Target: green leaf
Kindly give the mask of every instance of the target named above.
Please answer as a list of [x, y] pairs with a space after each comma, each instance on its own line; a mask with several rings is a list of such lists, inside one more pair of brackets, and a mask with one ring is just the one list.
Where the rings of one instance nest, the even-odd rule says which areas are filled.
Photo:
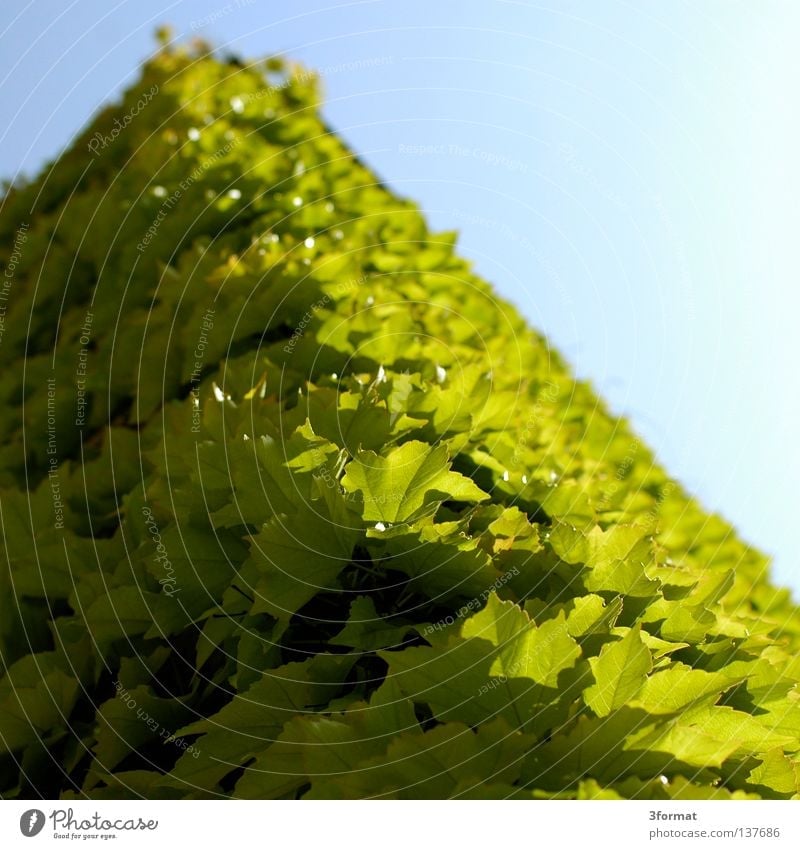
[[292, 793], [310, 780], [324, 782], [329, 776], [336, 787], [361, 776], [357, 767], [369, 758], [384, 753], [393, 735], [410, 731], [419, 732], [419, 727], [410, 702], [406, 700], [394, 683], [389, 680], [376, 690], [369, 702], [353, 702], [346, 713], [329, 715], [304, 715], [287, 722], [276, 742], [265, 750], [237, 783], [237, 795], [244, 798], [276, 798]]
[[354, 547], [362, 532], [356, 527], [338, 491], [325, 488], [322, 497], [316, 501], [300, 504], [293, 514], [273, 517], [252, 540], [250, 556], [244, 572], [254, 582], [253, 593], [256, 598], [250, 613], [268, 613], [278, 619], [287, 620], [318, 593], [333, 590], [338, 574], [351, 562]]
[[569, 631], [574, 637], [608, 632], [619, 616], [622, 609], [622, 599], [618, 598], [606, 604], [600, 596], [591, 595], [576, 598], [572, 605], [572, 609], [567, 618], [567, 623]]
[[751, 771], [748, 776], [748, 782], [753, 785], [769, 788], [777, 794], [786, 796], [800, 793], [800, 763], [785, 756], [780, 747], [767, 751], [760, 759], [760, 764]]
[[455, 719], [474, 724], [499, 714], [518, 727], [524, 726], [553, 705], [560, 676], [573, 668], [580, 654], [580, 648], [568, 634], [563, 616], [536, 626], [519, 607], [510, 602], [502, 602], [492, 593], [484, 610], [465, 620], [458, 635], [451, 635], [445, 643], [432, 648], [413, 648], [398, 652], [380, 652], [389, 665], [390, 674], [405, 695], [416, 702], [429, 704], [437, 718], [444, 720]]
[[165, 786], [181, 787], [187, 784], [210, 791], [226, 775], [235, 770], [248, 759], [269, 746], [277, 739], [286, 723], [299, 714], [325, 705], [340, 692], [342, 684], [353, 662], [352, 658], [329, 655], [318, 655], [302, 663], [291, 663], [277, 669], [265, 671], [259, 680], [243, 692], [235, 695], [231, 701], [210, 717], [196, 720], [178, 730], [177, 736], [203, 735], [192, 743], [194, 751], [183, 754], [170, 777], [164, 782]]
[[643, 685], [631, 702], [632, 706], [641, 708], [652, 714], [666, 714], [677, 713], [696, 703], [710, 700], [712, 704], [718, 699], [721, 694], [735, 685], [737, 681], [722, 674], [692, 668], [680, 663], [676, 663], [663, 670], [655, 673], [646, 679]]
[[768, 723], [762, 723], [758, 717], [726, 706], [713, 706], [689, 714], [687, 720], [692, 727], [726, 743], [733, 743], [737, 749], [752, 754], [768, 751], [777, 746], [796, 747], [796, 738], [770, 728]]
[[603, 567], [615, 562], [627, 559], [642, 540], [646, 533], [646, 529], [634, 526], [616, 525], [604, 531], [598, 526], [593, 527], [587, 534], [564, 523], [558, 523], [549, 535], [549, 542], [554, 551], [566, 562], [576, 564], [581, 563], [594, 567]]
[[581, 653], [576, 641], [569, 635], [564, 615], [548, 620], [538, 627], [514, 602], [501, 602], [493, 592], [483, 611], [466, 620], [461, 630], [462, 637], [486, 639], [496, 647], [496, 654], [489, 671], [491, 676], [512, 677], [528, 677], [545, 686], [553, 687], [557, 685], [559, 673], [565, 669], [571, 668]]
[[127, 756], [149, 743], [153, 742], [169, 746], [174, 731], [188, 716], [188, 711], [179, 699], [171, 698], [158, 698], [148, 686], [139, 686], [129, 690], [117, 682], [117, 694], [99, 707], [92, 771], [95, 782], [110, 772]]
[[724, 739], [695, 726], [685, 725], [673, 725], [636, 736], [627, 744], [627, 748], [640, 759], [645, 770], [650, 771], [654, 768], [649, 763], [657, 764], [663, 769], [662, 763], [678, 762], [697, 768], [719, 768], [738, 748], [737, 742], [731, 738]]
[[448, 454], [445, 446], [432, 447], [419, 441], [410, 441], [382, 456], [370, 451], [361, 451], [348, 466], [342, 484], [348, 493], [359, 494], [363, 518], [367, 521], [378, 521], [391, 524], [408, 521], [425, 510], [446, 500], [474, 502], [488, 499], [488, 495], [479, 489], [471, 479], [449, 469]]
[[[370, 549], [377, 556], [389, 554], [388, 565], [410, 577], [409, 589], [422, 592], [439, 603], [454, 598], [485, 599], [490, 588], [506, 581], [495, 568], [490, 557], [478, 544], [478, 540], [467, 536], [464, 522], [433, 523], [433, 517], [426, 517], [409, 525], [400, 525], [386, 530], [370, 529], [367, 535], [370, 542]], [[479, 607], [477, 602], [472, 609]]]
[[518, 751], [531, 743], [531, 738], [513, 730], [501, 719], [480, 726], [475, 732], [466, 725], [455, 723], [443, 724], [423, 734], [420, 730], [407, 731], [392, 738], [382, 754], [361, 760], [345, 774], [339, 772], [327, 777], [315, 773], [307, 799], [352, 798], [444, 799], [468, 794], [470, 790], [479, 789], [485, 775], [510, 785], [518, 778], [521, 766]]
[[[327, 440], [316, 435], [307, 423], [299, 428], [281, 443], [267, 435], [252, 436], [245, 433], [228, 443], [200, 447], [201, 459], [213, 453], [219, 468], [218, 486], [225, 495], [225, 505], [213, 512], [213, 520], [217, 526], [246, 524], [261, 525], [275, 515], [294, 512], [299, 500], [310, 499], [313, 474], [329, 474], [328, 465], [338, 453], [336, 446]], [[204, 471], [198, 484], [208, 489], [208, 472]]]
[[14, 752], [43, 738], [60, 735], [66, 732], [67, 719], [79, 695], [79, 682], [69, 674], [69, 666], [62, 662], [54, 652], [29, 655], [15, 663], [0, 680], [0, 753]]
[[330, 642], [334, 645], [348, 646], [363, 652], [367, 652], [382, 649], [395, 649], [402, 648], [410, 631], [410, 626], [401, 624], [393, 624], [379, 615], [371, 599], [365, 595], [355, 599], [351, 605], [349, 619], [345, 626]]
[[599, 717], [603, 717], [625, 704], [639, 693], [652, 666], [652, 661], [650, 652], [642, 640], [639, 627], [630, 629], [624, 638], [604, 645], [598, 658], [590, 658], [590, 663], [595, 682], [584, 694], [585, 702]]

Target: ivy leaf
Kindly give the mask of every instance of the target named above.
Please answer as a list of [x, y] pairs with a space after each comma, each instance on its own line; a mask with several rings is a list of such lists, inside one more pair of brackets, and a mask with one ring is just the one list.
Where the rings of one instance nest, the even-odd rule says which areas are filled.
[[618, 597], [607, 604], [600, 596], [590, 594], [583, 597], [578, 597], [568, 605], [567, 626], [570, 634], [576, 637], [584, 637], [594, 634], [608, 633], [622, 611], [622, 599]]
[[321, 654], [302, 663], [291, 663], [274, 670], [265, 671], [259, 681], [242, 693], [238, 694], [213, 716], [195, 721], [180, 729], [180, 734], [196, 734], [224, 728], [234, 734], [263, 735], [266, 740], [292, 716], [310, 707], [327, 704], [337, 692], [353, 661], [344, 656], [326, 655]]
[[538, 718], [542, 721], [558, 694], [554, 687], [562, 674], [573, 668], [580, 654], [580, 648], [568, 634], [563, 616], [537, 626], [514, 603], [501, 601], [491, 594], [486, 609], [465, 621], [459, 633], [450, 635], [445, 643], [429, 648], [410, 648], [400, 652], [380, 652], [389, 665], [389, 672], [405, 696], [417, 702], [430, 705], [436, 717], [442, 720], [458, 720], [474, 724], [500, 714], [519, 728]]
[[[282, 442], [265, 435], [254, 437], [243, 434], [231, 443], [205, 446], [201, 454], [207, 463], [213, 455], [219, 468], [218, 485], [226, 495], [226, 505], [214, 511], [213, 520], [217, 526], [247, 524], [261, 525], [274, 515], [293, 512], [299, 499], [310, 499], [312, 475], [321, 473], [338, 452], [336, 446], [314, 433], [309, 424], [304, 423]], [[206, 471], [201, 485], [207, 488]]]
[[796, 747], [796, 738], [769, 727], [768, 723], [761, 723], [760, 718], [742, 711], [738, 711], [728, 706], [712, 706], [701, 710], [690, 712], [685, 721], [693, 728], [726, 743], [733, 742], [737, 749], [750, 754], [767, 751], [777, 746]]
[[682, 800], [686, 801], [701, 800], [737, 800], [758, 799], [757, 795], [740, 790], [733, 791], [721, 786], [715, 786], [696, 780], [690, 780], [679, 774], [667, 776], [663, 774], [656, 779], [644, 780], [632, 777], [621, 782], [617, 786], [623, 798]]
[[249, 758], [264, 750], [279, 736], [285, 724], [299, 714], [325, 705], [340, 692], [342, 683], [353, 663], [353, 658], [321, 654], [301, 663], [291, 663], [274, 670], [265, 671], [259, 680], [243, 692], [235, 695], [232, 700], [213, 715], [190, 723], [175, 732], [180, 736], [202, 734], [193, 744], [195, 750], [182, 755], [172, 773], [164, 782], [165, 786], [184, 787], [188, 785], [210, 790], [228, 773], [233, 771]]
[[518, 777], [522, 766], [518, 751], [533, 742], [531, 737], [515, 731], [499, 718], [474, 730], [461, 723], [446, 723], [424, 733], [419, 729], [398, 734], [384, 748], [384, 754], [360, 761], [356, 768], [344, 774], [314, 777], [306, 799], [351, 798], [446, 799], [479, 787], [486, 776], [511, 785]]
[[632, 706], [641, 708], [652, 714], [664, 714], [677, 713], [696, 703], [709, 700], [713, 703], [721, 694], [735, 685], [738, 681], [722, 674], [689, 667], [681, 663], [674, 663], [673, 665], [648, 677], [631, 702]]
[[645, 566], [652, 561], [651, 543], [646, 539], [647, 529], [633, 525], [614, 525], [606, 530], [594, 525], [588, 532], [559, 521], [550, 533], [549, 540], [550, 547], [564, 562], [587, 567], [582, 577], [586, 590], [593, 593], [611, 593], [645, 598], [657, 595], [659, 582], [648, 575]]
[[169, 740], [173, 731], [188, 717], [188, 711], [178, 698], [158, 698], [149, 687], [143, 685], [129, 690], [119, 685], [117, 694], [99, 707], [96, 735], [96, 743], [94, 747], [95, 760], [92, 766], [92, 783], [105, 778], [106, 772], [110, 772], [128, 755], [150, 742]]
[[557, 685], [559, 673], [563, 670], [572, 667], [581, 653], [579, 646], [569, 634], [563, 614], [538, 626], [514, 603], [500, 601], [496, 594], [492, 593], [484, 610], [467, 620], [461, 631], [462, 637], [489, 640], [496, 648], [496, 653], [489, 671], [490, 675], [506, 677], [528, 677], [545, 686], [553, 687]]
[[260, 755], [237, 784], [237, 795], [243, 798], [275, 798], [291, 793], [309, 780], [324, 783], [329, 776], [337, 787], [359, 776], [358, 768], [361, 763], [384, 752], [393, 735], [411, 731], [418, 732], [419, 726], [410, 703], [392, 680], [386, 680], [375, 692], [368, 703], [354, 701], [346, 712], [332, 715], [304, 715], [287, 722], [276, 742]]
[[379, 615], [372, 600], [366, 596], [360, 596], [352, 602], [348, 621], [344, 628], [330, 641], [333, 645], [343, 645], [365, 652], [383, 649], [395, 649], [403, 647], [406, 635], [410, 632], [411, 626], [391, 623]]
[[643, 539], [647, 530], [636, 526], [616, 525], [604, 531], [599, 526], [595, 526], [587, 533], [563, 523], [557, 524], [549, 535], [549, 542], [554, 551], [567, 563], [577, 564], [581, 563], [592, 567], [605, 566], [628, 558], [633, 550]]
[[447, 449], [442, 445], [434, 447], [420, 441], [410, 441], [382, 456], [370, 451], [361, 451], [348, 465], [342, 484], [348, 493], [359, 494], [364, 520], [388, 523], [407, 522], [428, 508], [447, 500], [478, 502], [489, 498], [470, 478], [450, 470]]
[[0, 753], [12, 752], [47, 737], [59, 728], [62, 717], [68, 716], [79, 695], [79, 682], [69, 674], [55, 653], [48, 652], [24, 657], [8, 669], [0, 682]]
[[736, 740], [712, 733], [692, 725], [676, 724], [651, 730], [629, 741], [626, 746], [630, 753], [631, 761], [640, 760], [639, 772], [653, 772], [666, 769], [668, 764], [675, 763], [684, 764], [698, 769], [707, 768], [719, 769], [726, 760], [740, 748]]
[[[496, 570], [489, 555], [478, 544], [478, 539], [467, 537], [463, 522], [435, 522], [429, 515], [409, 525], [402, 525], [383, 531], [370, 529], [367, 535], [375, 554], [388, 554], [391, 568], [404, 573], [410, 578], [409, 587], [422, 592], [439, 603], [455, 597], [475, 599], [486, 597], [487, 589], [500, 580], [502, 576]], [[377, 545], [378, 541], [384, 541], [382, 546]], [[476, 600], [474, 610], [479, 606]]]
[[322, 497], [315, 501], [300, 504], [293, 514], [274, 517], [253, 537], [250, 556], [245, 568], [245, 574], [255, 582], [253, 590], [256, 600], [251, 609], [252, 614], [265, 612], [281, 620], [287, 620], [319, 592], [332, 589], [334, 581], [352, 558], [354, 546], [363, 533], [356, 527], [338, 491], [324, 488]]
[[800, 794], [800, 763], [787, 757], [780, 748], [775, 748], [766, 752], [760, 759], [759, 765], [752, 769], [748, 776], [748, 782], [755, 786], [766, 787], [782, 796]]
[[154, 611], [160, 607], [165, 600], [180, 614], [180, 608], [174, 604], [175, 599], [166, 599], [157, 593], [144, 591], [140, 586], [120, 586], [109, 590], [107, 594], [100, 594], [86, 609], [86, 623], [94, 638], [101, 646], [106, 645], [117, 639], [143, 634], [153, 626]]
[[626, 636], [620, 640], [604, 645], [598, 658], [589, 659], [595, 683], [585, 691], [584, 697], [587, 704], [597, 716], [603, 717], [625, 704], [640, 692], [653, 665], [650, 652], [641, 638], [639, 627], [630, 628]]

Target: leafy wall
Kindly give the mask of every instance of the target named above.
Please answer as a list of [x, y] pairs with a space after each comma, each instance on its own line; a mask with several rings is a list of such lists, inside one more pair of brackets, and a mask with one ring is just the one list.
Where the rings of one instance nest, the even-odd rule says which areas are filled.
[[215, 59], [201, 48], [159, 52], [120, 103], [104, 110], [54, 165], [30, 184], [8, 190], [0, 214], [3, 247], [0, 505], [3, 538], [0, 598], [0, 792], [4, 797], [479, 797], [790, 797], [798, 794], [800, 625], [789, 594], [769, 584], [765, 560], [673, 482], [637, 438], [454, 250], [454, 233], [431, 233], [417, 208], [385, 187], [321, 120], [314, 76], [273, 61], [248, 65]]

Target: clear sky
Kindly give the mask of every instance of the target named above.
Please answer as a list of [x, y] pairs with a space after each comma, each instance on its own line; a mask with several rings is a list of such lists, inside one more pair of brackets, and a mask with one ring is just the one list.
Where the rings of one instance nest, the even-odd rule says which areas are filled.
[[252, 58], [281, 53], [323, 71], [327, 118], [392, 186], [418, 201], [437, 229], [460, 229], [462, 252], [563, 351], [578, 375], [591, 380], [617, 413], [628, 414], [668, 468], [708, 506], [735, 522], [747, 539], [775, 556], [776, 577], [800, 593], [800, 572], [794, 536], [800, 474], [798, 438], [800, 340], [797, 254], [800, 193], [799, 4], [793, 0], [628, 0], [551, 0], [544, 2], [382, 0], [342, 3], [331, 0], [3, 0], [0, 10], [0, 175], [33, 174], [62, 148], [98, 107], [134, 80], [138, 64], [153, 50], [155, 26], [170, 22], [177, 37], [204, 36], [224, 50]]

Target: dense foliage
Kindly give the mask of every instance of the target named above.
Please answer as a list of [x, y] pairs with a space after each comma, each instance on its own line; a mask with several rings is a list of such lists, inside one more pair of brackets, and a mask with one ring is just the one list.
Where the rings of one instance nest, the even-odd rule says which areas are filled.
[[674, 798], [793, 797], [800, 787], [800, 624], [789, 594], [769, 584], [764, 557], [740, 541], [727, 523], [706, 513], [655, 463], [651, 453], [453, 250], [454, 234], [432, 234], [416, 207], [384, 187], [321, 119], [315, 78], [278, 62], [219, 61], [200, 47], [159, 52], [121, 103], [103, 111], [66, 152], [33, 183], [8, 189], [0, 217], [3, 253], [0, 505], [3, 537], [0, 597], [0, 792], [4, 797], [282, 797]]

